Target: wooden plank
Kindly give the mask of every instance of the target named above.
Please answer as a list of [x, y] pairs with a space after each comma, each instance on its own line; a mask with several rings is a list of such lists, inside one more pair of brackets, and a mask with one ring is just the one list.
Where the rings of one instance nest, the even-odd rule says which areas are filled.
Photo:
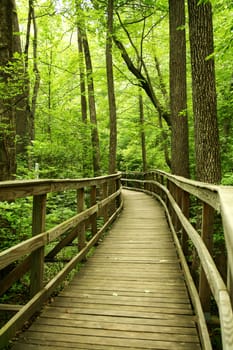
[[[126, 338], [127, 340], [130, 338], [137, 339], [142, 339], [146, 341], [151, 340], [162, 340], [166, 341], [170, 331], [169, 328], [166, 333], [165, 328], [158, 329], [156, 329], [156, 333], [152, 328], [150, 331], [144, 327], [133, 331], [132, 330], [120, 329], [119, 330], [110, 328], [106, 329], [101, 327], [91, 327], [91, 336], [102, 337], [106, 337], [106, 332], [108, 338], [119, 338], [117, 339]], [[61, 335], [73, 334], [82, 336], [86, 336], [90, 335], [90, 330], [85, 327], [78, 327], [76, 324], [75, 327], [68, 325], [57, 324], [56, 321], [50, 325], [48, 322], [46, 324], [42, 323], [36, 323], [31, 326], [29, 333], [29, 338], [32, 332], [41, 332], [53, 334], [63, 334]], [[175, 340], [177, 342], [197, 343], [199, 342], [197, 334], [182, 334], [173, 332], [172, 333]]]
[[195, 343], [181, 341], [174, 339], [176, 337], [171, 338], [170, 334], [166, 334], [166, 340], [148, 340], [137, 338], [133, 338], [129, 337], [127, 338], [100, 336], [93, 336], [90, 334], [86, 335], [68, 334], [55, 333], [39, 332], [29, 332], [25, 338], [25, 342], [24, 342], [26, 350], [27, 341], [34, 343], [37, 341], [37, 344], [44, 344], [52, 346], [56, 345], [55, 346], [63, 344], [65, 348], [70, 348], [74, 347], [79, 350], [79, 344], [88, 344], [89, 349], [91, 345], [95, 349], [96, 344], [108, 346], [108, 349], [115, 349], [115, 346], [121, 346], [125, 348], [130, 347], [136, 349], [139, 347], [143, 348], [144, 350], [148, 349], [152, 349], [187, 350], [197, 350], [201, 348], [197, 340]]
[[0, 201], [9, 200], [14, 200], [17, 198], [35, 195], [39, 195], [47, 193], [68, 190], [75, 190], [80, 188], [87, 187], [94, 185], [100, 185], [107, 181], [120, 179], [121, 175], [120, 173], [106, 176], [102, 176], [94, 178], [82, 179], [62, 179], [64, 180], [56, 179], [48, 179], [32, 180], [28, 180], [0, 181]]
[[162, 319], [162, 323], [159, 319], [156, 320], [136, 318], [129, 319], [114, 317], [108, 317], [108, 318], [100, 316], [94, 322], [92, 316], [88, 315], [82, 315], [77, 319], [69, 317], [70, 318], [61, 317], [61, 313], [58, 312], [57, 314], [48, 315], [40, 317], [37, 321], [37, 325], [41, 324], [46, 325], [53, 325], [64, 326], [64, 321], [67, 328], [68, 327], [77, 327], [91, 329], [99, 329], [125, 331], [132, 331], [132, 324], [134, 331], [140, 332], [148, 332], [152, 333], [155, 332], [155, 326], [157, 333], [163, 333], [192, 335], [196, 337], [197, 335], [196, 329], [194, 325], [179, 325]]
[[51, 318], [62, 319], [65, 325], [66, 320], [82, 321], [85, 323], [90, 321], [95, 322], [102, 324], [102, 322], [115, 323], [123, 325], [132, 325], [133, 329], [135, 325], [145, 325], [156, 327], [161, 326], [170, 327], [174, 327], [178, 326], [182, 328], [192, 328], [196, 331], [196, 316], [191, 317], [186, 315], [176, 315], [176, 317], [169, 315], [160, 314], [154, 315], [150, 317], [146, 317], [142, 314], [139, 316], [127, 316], [119, 314], [115, 316], [113, 315], [97, 314], [79, 313], [77, 309], [75, 309], [69, 314], [66, 309], [62, 309], [54, 307], [48, 308], [46, 308], [46, 312], [42, 314], [38, 320], [43, 318]]
[[5, 304], [0, 304], [0, 311], [15, 311], [15, 312], [19, 311], [22, 307], [22, 305]]

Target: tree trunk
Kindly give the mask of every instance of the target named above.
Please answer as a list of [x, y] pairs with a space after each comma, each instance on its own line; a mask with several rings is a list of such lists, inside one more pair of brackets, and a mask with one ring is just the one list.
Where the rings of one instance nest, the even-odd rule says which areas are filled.
[[198, 5], [199, 0], [188, 0], [189, 20], [190, 44], [191, 53], [192, 75], [193, 107], [195, 130], [195, 143], [196, 165], [196, 176], [198, 180], [211, 183], [219, 183], [221, 179], [221, 168], [219, 150], [219, 139], [217, 117], [217, 104], [215, 80], [215, 74], [214, 59], [212, 55], [214, 51], [213, 39], [212, 10], [210, 2]]
[[81, 105], [82, 119], [83, 123], [87, 123], [87, 103], [86, 96], [85, 77], [84, 69], [83, 52], [83, 46], [82, 42], [81, 27], [80, 29], [78, 25], [77, 28], [77, 38], [78, 42], [79, 62], [79, 67], [80, 85], [81, 101]]
[[[22, 89], [17, 97], [16, 106], [17, 111], [16, 114], [16, 131], [17, 137], [16, 148], [16, 152], [21, 158], [26, 159], [27, 157], [27, 148], [30, 143], [29, 136], [29, 125], [28, 123], [30, 115], [29, 94], [29, 81], [27, 72], [26, 57], [24, 65], [23, 58], [21, 62], [23, 81], [22, 79]], [[13, 51], [22, 54], [22, 50], [21, 43], [19, 35], [14, 35], [13, 40], [14, 47]], [[14, 32], [18, 34], [20, 30], [19, 27], [17, 12], [15, 7], [15, 13], [13, 17], [13, 22]]]
[[117, 169], [116, 161], [117, 145], [117, 124], [116, 107], [114, 87], [113, 67], [112, 56], [112, 45], [113, 23], [113, 6], [114, 8], [113, 0], [108, 0], [107, 17], [107, 26], [106, 49], [106, 67], [107, 73], [108, 95], [109, 108], [110, 128], [109, 153], [109, 174], [115, 173]]
[[144, 113], [143, 102], [143, 98], [141, 92], [141, 88], [139, 91], [139, 108], [140, 124], [140, 128], [141, 146], [142, 160], [143, 172], [146, 172], [147, 170], [147, 162], [146, 143], [144, 126]]
[[171, 169], [173, 174], [189, 177], [189, 156], [188, 133], [187, 102], [186, 83], [186, 48], [185, 31], [184, 27], [185, 23], [185, 7], [184, 0], [169, 0], [169, 13], [170, 35], [170, 98], [171, 120]]
[[34, 8], [34, 1], [32, 0], [30, 1], [31, 13], [31, 17], [33, 25], [33, 31], [34, 35], [33, 42], [33, 70], [35, 78], [32, 95], [31, 109], [31, 113], [29, 123], [29, 127], [30, 143], [35, 137], [35, 120], [36, 106], [37, 100], [40, 84], [40, 74], [37, 63], [37, 26], [35, 13]]
[[87, 81], [88, 89], [88, 97], [89, 107], [90, 119], [92, 130], [91, 129], [92, 141], [93, 163], [94, 176], [99, 176], [101, 172], [100, 165], [100, 154], [99, 137], [98, 132], [97, 121], [95, 101], [93, 74], [92, 64], [90, 52], [89, 45], [85, 29], [82, 29], [82, 38], [85, 58], [86, 68]]
[[15, 137], [16, 133], [15, 110], [14, 102], [16, 91], [12, 91], [12, 86], [10, 85], [13, 79], [15, 79], [14, 72], [10, 70], [10, 64], [13, 60], [14, 48], [14, 39], [13, 37], [15, 9], [15, 0], [2, 0], [0, 6], [0, 35], [1, 39], [0, 60], [0, 82], [1, 86], [0, 99], [0, 181], [12, 179], [16, 172], [16, 160]]
[[81, 28], [77, 25], [77, 36], [78, 46], [79, 60], [78, 58], [79, 64], [79, 68], [80, 86], [81, 104], [82, 126], [83, 128], [81, 136], [82, 138], [82, 172], [84, 177], [86, 177], [90, 176], [91, 170], [90, 161], [88, 156], [89, 154], [88, 149], [89, 151], [89, 141], [90, 139], [89, 134], [89, 130], [87, 126], [87, 109], [86, 86], [85, 81], [84, 62], [83, 47], [82, 36], [82, 32]]

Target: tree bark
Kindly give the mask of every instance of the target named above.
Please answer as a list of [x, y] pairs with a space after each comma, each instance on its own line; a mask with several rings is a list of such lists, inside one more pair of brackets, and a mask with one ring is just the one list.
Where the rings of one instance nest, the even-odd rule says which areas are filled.
[[82, 38], [85, 58], [86, 70], [87, 81], [88, 91], [88, 98], [89, 108], [91, 127], [92, 150], [93, 164], [94, 176], [98, 176], [101, 174], [100, 161], [100, 150], [98, 130], [97, 121], [95, 101], [94, 85], [93, 78], [93, 73], [91, 57], [90, 52], [89, 45], [85, 29], [82, 29]]
[[87, 121], [87, 104], [86, 95], [85, 76], [84, 70], [83, 53], [83, 46], [82, 42], [81, 27], [80, 29], [78, 25], [77, 27], [77, 36], [78, 42], [79, 62], [79, 69], [80, 83], [81, 103], [82, 120], [86, 125]]
[[88, 177], [90, 175], [91, 169], [90, 161], [88, 156], [89, 154], [88, 150], [89, 150], [90, 139], [89, 134], [89, 130], [87, 126], [87, 111], [88, 113], [87, 106], [86, 88], [85, 79], [85, 75], [84, 66], [85, 68], [84, 59], [83, 47], [82, 36], [82, 31], [78, 24], [77, 26], [77, 36], [78, 46], [79, 60], [78, 58], [79, 63], [79, 67], [80, 87], [80, 96], [81, 94], [80, 100], [81, 104], [82, 126], [83, 129], [81, 137], [82, 137], [82, 164], [83, 162], [82, 169], [83, 167], [82, 172], [84, 177]]
[[215, 80], [215, 72], [214, 59], [212, 55], [214, 51], [212, 16], [212, 8], [210, 2], [204, 3], [198, 5], [199, 0], [188, 0], [189, 20], [190, 44], [191, 55], [192, 75], [193, 108], [195, 131], [196, 175], [197, 179], [204, 182], [215, 183], [219, 183], [221, 179], [221, 168], [219, 146], [219, 138], [217, 118], [217, 102]]
[[106, 64], [107, 78], [108, 92], [109, 114], [110, 128], [109, 151], [109, 174], [115, 173], [117, 169], [116, 159], [117, 149], [117, 125], [116, 104], [115, 100], [114, 79], [113, 71], [112, 50], [112, 46], [113, 24], [113, 12], [114, 4], [113, 0], [108, 0], [107, 15], [107, 25], [106, 48]]
[[140, 125], [140, 130], [141, 146], [142, 160], [142, 164], [143, 172], [146, 172], [147, 170], [147, 161], [146, 142], [145, 130], [144, 110], [143, 103], [143, 99], [140, 89], [139, 92], [139, 107]]
[[[17, 34], [13, 36], [13, 52], [19, 53], [20, 55], [19, 63], [21, 67], [21, 86], [18, 94], [15, 98], [16, 114], [16, 133], [17, 137], [16, 142], [16, 154], [22, 159], [27, 159], [27, 148], [30, 144], [30, 124], [29, 124], [31, 113], [30, 105], [29, 100], [29, 80], [27, 68], [28, 68], [28, 61], [26, 55], [23, 60], [22, 54], [22, 50], [20, 36]], [[14, 3], [13, 28], [13, 33], [19, 33], [20, 29], [19, 28], [18, 18], [15, 3]]]
[[10, 81], [13, 79], [13, 72], [10, 71], [10, 64], [13, 60], [14, 46], [13, 32], [15, 11], [15, 0], [2, 0], [0, 6], [0, 35], [1, 39], [0, 50], [0, 82], [1, 86], [0, 99], [0, 181], [13, 179], [16, 172], [16, 155], [15, 140], [16, 132], [15, 109], [14, 102], [15, 92], [11, 91]]
[[33, 31], [34, 35], [33, 42], [33, 70], [35, 78], [32, 95], [31, 110], [30, 118], [29, 123], [29, 127], [30, 143], [35, 137], [35, 117], [37, 100], [40, 84], [40, 73], [38, 68], [37, 59], [37, 37], [38, 39], [37, 30], [37, 26], [35, 13], [34, 6], [34, 0], [30, 0], [29, 5], [30, 3], [31, 11], [31, 17], [33, 25]]
[[169, 0], [169, 16], [170, 38], [170, 99], [171, 121], [171, 169], [173, 174], [180, 175], [189, 178], [189, 153], [188, 130], [187, 105], [186, 66], [186, 50], [185, 25], [185, 7], [184, 0]]

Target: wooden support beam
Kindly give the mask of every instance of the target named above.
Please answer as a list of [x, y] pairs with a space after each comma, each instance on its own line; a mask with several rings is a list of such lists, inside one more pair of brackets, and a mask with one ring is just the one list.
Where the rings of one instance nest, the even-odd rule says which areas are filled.
[[[84, 248], [86, 244], [85, 231], [85, 221], [84, 221], [80, 223], [78, 229], [78, 250], [80, 251]], [[85, 204], [84, 188], [81, 188], [77, 190], [77, 212], [80, 213], [84, 210]]]
[[[182, 204], [181, 202], [182, 211], [186, 218], [189, 218], [189, 210], [190, 202], [189, 193], [185, 191], [182, 191], [182, 200], [181, 198]], [[187, 257], [189, 253], [188, 250], [188, 236], [183, 226], [182, 227], [182, 247], [184, 255]]]
[[[108, 182], [104, 182], [106, 183], [103, 183], [102, 188], [102, 199], [103, 199], [107, 198], [108, 194]], [[108, 218], [108, 211], [107, 206], [104, 206], [102, 210], [102, 214], [104, 218], [104, 222], [107, 222]]]
[[[30, 288], [30, 292], [31, 298], [38, 292], [42, 289], [43, 285], [44, 263], [44, 247], [41, 247], [32, 253], [31, 258], [31, 273]], [[46, 205], [46, 193], [41, 195], [35, 195], [33, 198], [33, 202], [32, 225], [32, 235], [35, 236], [45, 231], [45, 227]]]
[[[214, 214], [214, 209], [207, 204], [203, 202], [202, 213], [202, 239], [206, 246], [211, 256], [212, 256], [213, 250], [213, 236]], [[202, 267], [200, 271], [199, 286], [199, 294], [201, 302], [203, 309], [206, 314], [207, 318], [210, 317], [210, 310], [211, 292], [208, 281], [204, 271]]]
[[[97, 230], [97, 213], [94, 213], [91, 217], [91, 223], [92, 237], [96, 234]], [[92, 186], [91, 187], [90, 198], [90, 202], [91, 206], [95, 205], [96, 203], [96, 185]]]

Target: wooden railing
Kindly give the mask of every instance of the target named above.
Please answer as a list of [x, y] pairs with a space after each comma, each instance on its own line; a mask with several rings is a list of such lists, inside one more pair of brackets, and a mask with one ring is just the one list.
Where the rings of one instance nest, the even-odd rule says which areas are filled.
[[[9, 312], [13, 312], [13, 316], [7, 321], [0, 331], [0, 348], [6, 346], [9, 340], [36, 311], [40, 309], [43, 304], [67, 276], [76, 266], [78, 262], [83, 261], [90, 250], [97, 242], [103, 233], [116, 217], [122, 208], [120, 174], [105, 176], [97, 178], [73, 180], [69, 179], [63, 180], [32, 180], [22, 181], [0, 182], [0, 201], [13, 201], [18, 198], [33, 196], [32, 217], [32, 237], [6, 250], [0, 252], [0, 274], [1, 278], [0, 289], [0, 295], [2, 295], [18, 280], [30, 270], [30, 297], [25, 305], [0, 304], [0, 311]], [[46, 199], [48, 194], [61, 191], [75, 191], [77, 199], [77, 214], [69, 219], [46, 231], [45, 229], [46, 217]], [[75, 240], [77, 240], [77, 248], [76, 253], [49, 282], [44, 283], [44, 270], [46, 261], [56, 261], [57, 254], [65, 247]], [[91, 232], [88, 242], [86, 241], [86, 229]], [[45, 250], [51, 242], [54, 242], [53, 247], [49, 251]], [[7, 269], [7, 273], [3, 272]]]
[[[151, 194], [160, 200], [166, 210], [171, 229], [172, 230], [186, 278], [187, 283], [194, 307], [199, 317], [198, 323], [204, 349], [211, 349], [203, 316], [202, 309], [205, 313], [208, 320], [210, 317], [211, 294], [214, 298], [218, 308], [223, 350], [228, 350], [233, 349], [233, 315], [232, 311], [233, 293], [233, 187], [229, 186], [218, 186], [206, 184], [171, 175], [161, 171], [154, 171], [146, 173], [130, 173], [122, 175], [122, 182], [124, 187], [137, 189]], [[213, 256], [213, 239], [214, 219], [217, 213], [221, 216], [227, 254], [227, 282], [223, 279], [215, 264]], [[195, 254], [199, 257], [200, 263], [198, 273], [197, 290], [194, 286], [188, 267], [190, 260]], [[192, 220], [190, 215], [191, 203], [195, 201], [196, 205], [192, 210], [192, 216], [195, 209], [198, 213], [195, 213], [197, 222], [195, 226], [191, 224]]]

